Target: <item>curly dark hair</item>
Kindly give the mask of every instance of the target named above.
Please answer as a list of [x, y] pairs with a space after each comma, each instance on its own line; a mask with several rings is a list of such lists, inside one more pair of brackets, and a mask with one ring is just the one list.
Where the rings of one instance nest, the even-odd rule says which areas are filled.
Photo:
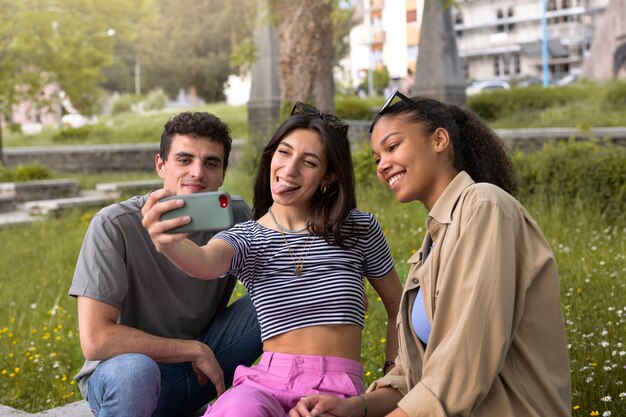
[[206, 138], [221, 143], [224, 149], [224, 154], [223, 167], [225, 171], [228, 166], [228, 161], [232, 145], [232, 140], [229, 127], [216, 116], [207, 112], [183, 112], [172, 117], [164, 126], [164, 130], [161, 136], [160, 149], [159, 153], [164, 161], [167, 160], [171, 144], [172, 139], [175, 134], [188, 135], [194, 138]]
[[386, 108], [379, 117], [385, 117], [398, 115], [403, 116], [412, 123], [419, 123], [424, 128], [426, 133], [432, 133], [438, 128], [444, 128], [451, 137], [453, 147], [454, 167], [460, 171], [465, 171], [477, 182], [485, 182], [493, 184], [501, 188], [510, 194], [515, 195], [517, 191], [517, 180], [513, 164], [502, 140], [499, 136], [473, 113], [456, 105], [443, 103], [437, 100], [426, 97], [412, 97], [411, 100], [418, 105], [413, 106], [404, 101], [400, 101]]
[[[265, 214], [273, 203], [270, 186], [270, 168], [272, 157], [283, 138], [295, 129], [304, 129], [320, 134], [328, 163], [328, 173], [332, 172], [335, 176], [335, 180], [329, 186], [327, 191], [323, 193], [318, 189], [312, 200], [312, 217], [308, 227], [309, 231], [324, 238], [328, 243], [344, 247], [346, 246], [346, 237], [341, 234], [342, 227], [348, 222], [350, 211], [356, 207], [355, 186], [355, 181], [351, 155], [350, 145], [345, 132], [331, 126], [320, 116], [299, 113], [291, 116], [281, 124], [261, 153], [258, 169], [254, 181], [253, 216], [256, 221]], [[352, 225], [349, 233], [350, 237], [358, 238], [359, 231]]]

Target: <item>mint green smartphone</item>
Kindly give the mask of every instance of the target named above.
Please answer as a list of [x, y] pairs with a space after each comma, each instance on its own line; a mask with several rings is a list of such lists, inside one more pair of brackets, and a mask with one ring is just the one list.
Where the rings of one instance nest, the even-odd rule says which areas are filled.
[[168, 196], [160, 200], [160, 202], [176, 199], [181, 199], [185, 202], [184, 206], [165, 213], [161, 216], [161, 220], [171, 219], [187, 215], [191, 217], [191, 223], [168, 230], [167, 233], [175, 233], [201, 231], [218, 231], [230, 228], [234, 225], [234, 221], [231, 200], [229, 194], [221, 191], [209, 192]]

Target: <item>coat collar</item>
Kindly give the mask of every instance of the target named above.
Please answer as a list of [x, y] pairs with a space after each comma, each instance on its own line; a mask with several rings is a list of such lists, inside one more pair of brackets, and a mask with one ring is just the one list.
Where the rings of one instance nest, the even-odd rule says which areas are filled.
[[459, 199], [464, 189], [475, 183], [474, 180], [464, 171], [460, 171], [448, 185], [436, 202], [428, 214], [427, 224], [429, 227], [432, 219], [433, 219], [440, 224], [447, 224], [451, 223], [454, 210]]

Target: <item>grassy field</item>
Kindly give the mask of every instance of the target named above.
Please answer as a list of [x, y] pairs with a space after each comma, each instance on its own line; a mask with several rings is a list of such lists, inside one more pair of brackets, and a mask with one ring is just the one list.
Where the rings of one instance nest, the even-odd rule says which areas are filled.
[[97, 125], [86, 128], [80, 135], [60, 137], [58, 130], [46, 129], [40, 134], [34, 135], [24, 135], [20, 133], [12, 132], [8, 129], [3, 129], [3, 144], [8, 147], [21, 146], [40, 146], [74, 144], [138, 143], [151, 142], [158, 142], [164, 125], [172, 116], [185, 110], [196, 111], [206, 111], [216, 114], [229, 125], [233, 138], [248, 138], [247, 113], [245, 106], [231, 106], [224, 103], [212, 103], [199, 108], [152, 111], [141, 114], [135, 113], [125, 113], [113, 116], [101, 116]]
[[[32, 225], [0, 230], [0, 317], [0, 403], [30, 412], [35, 412], [73, 401], [81, 397], [72, 379], [83, 360], [79, 345], [75, 302], [67, 293], [80, 245], [93, 211], [73, 211]], [[542, 227], [556, 255], [560, 270], [563, 309], [567, 332], [572, 368], [574, 416], [603, 415], [626, 416], [626, 288], [626, 223], [609, 224], [591, 212], [573, 212], [566, 206], [541, 207], [528, 200], [527, 206]], [[420, 245], [424, 232], [425, 209], [417, 203], [402, 205], [396, 203], [392, 194], [381, 185], [358, 188], [360, 208], [373, 212], [381, 223], [392, 250], [399, 274], [403, 277], [407, 272], [406, 260]], [[367, 313], [363, 345], [363, 359], [367, 383], [380, 376], [383, 362], [385, 315], [382, 307], [369, 286], [370, 307]], [[223, 189], [242, 195], [250, 202], [250, 176], [233, 166]], [[97, 183], [99, 178], [86, 178], [86, 183]], [[239, 286], [233, 296], [240, 296], [244, 292]]]

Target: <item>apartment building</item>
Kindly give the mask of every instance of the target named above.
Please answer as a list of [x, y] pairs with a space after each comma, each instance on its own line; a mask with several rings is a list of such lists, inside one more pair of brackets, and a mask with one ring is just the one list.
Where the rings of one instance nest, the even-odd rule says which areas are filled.
[[[543, 64], [542, 53], [543, 29], [541, 20], [545, 17], [548, 55], [547, 60], [549, 77], [553, 82], [571, 73], [580, 73], [584, 59], [588, 53], [596, 29], [610, 0], [464, 0], [459, 2], [459, 7], [452, 12], [459, 53], [463, 61], [467, 79], [501, 79], [541, 77]], [[545, 15], [542, 6], [544, 1], [546, 5]]]
[[[547, 61], [550, 80], [554, 81], [572, 73], [579, 73], [589, 50], [596, 29], [606, 10], [609, 0], [461, 0], [452, 11], [452, 15], [458, 47], [467, 80], [503, 79], [539, 79], [543, 75], [542, 44], [543, 37], [542, 20], [545, 16], [546, 25], [548, 57]], [[351, 52], [349, 60], [349, 77], [354, 87], [359, 84], [367, 70], [386, 66], [392, 79], [400, 79], [406, 76], [408, 69], [414, 71], [419, 50], [421, 20], [424, 1], [439, 1], [441, 0], [355, 0], [356, 17], [360, 23], [352, 31], [350, 36]], [[542, 5], [544, 1], [547, 6], [544, 16]]]

